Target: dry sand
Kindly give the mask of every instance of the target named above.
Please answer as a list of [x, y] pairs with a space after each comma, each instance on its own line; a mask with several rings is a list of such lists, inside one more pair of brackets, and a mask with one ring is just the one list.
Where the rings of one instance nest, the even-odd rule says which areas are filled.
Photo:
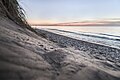
[[26, 29], [24, 29], [17, 25], [9, 19], [1, 18], [0, 23], [0, 80], [120, 80], [120, 63], [115, 63], [105, 60], [96, 59], [96, 58], [91, 55], [87, 55], [88, 52], [87, 52], [76, 50], [72, 48], [62, 48], [55, 43], [47, 40]]

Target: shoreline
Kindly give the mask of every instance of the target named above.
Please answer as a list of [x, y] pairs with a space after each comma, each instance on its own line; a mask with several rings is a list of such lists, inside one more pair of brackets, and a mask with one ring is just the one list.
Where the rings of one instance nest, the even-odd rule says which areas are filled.
[[[82, 35], [79, 35], [79, 37], [78, 37], [77, 38], [75, 37], [76, 35], [71, 36], [72, 34], [70, 34], [70, 32], [67, 33], [66, 31], [54, 30], [53, 29], [38, 29], [38, 30], [36, 30], [39, 34], [44, 34], [45, 37], [46, 37], [46, 39], [50, 40], [51, 41], [55, 42], [55, 43], [59, 44], [60, 46], [63, 46], [63, 47], [74, 47], [75, 49], [81, 50], [81, 51], [89, 51], [90, 53], [92, 53], [92, 54], [97, 54], [97, 57], [98, 55], [102, 55], [103, 57], [106, 58], [106, 59], [114, 62], [120, 62], [120, 54], [119, 53], [120, 53], [120, 47], [119, 46], [117, 46], [118, 45], [117, 42], [120, 43], [120, 41], [110, 40], [109, 42], [107, 41], [106, 40], [108, 40], [108, 39], [105, 39], [105, 41], [102, 40], [103, 42], [100, 42], [100, 38], [99, 39], [97, 39], [97, 41], [95, 41], [96, 39], [94, 39], [94, 37], [90, 38], [90, 35], [89, 36], [87, 35], [87, 37], [85, 36], [85, 34], [83, 35], [83, 32]], [[112, 45], [113, 44], [116, 43], [116, 45]], [[114, 43], [112, 43], [111, 41], [113, 41]], [[101, 57], [98, 57], [98, 58], [101, 58]], [[67, 34], [69, 34], [68, 36]], [[80, 37], [82, 37], [81, 39]], [[108, 42], [107, 44], [106, 42]], [[111, 42], [111, 44], [109, 42]], [[108, 44], [110, 44], [108, 45]], [[88, 38], [88, 39], [87, 38]], [[102, 39], [102, 38], [101, 38]], [[93, 39], [93, 40], [92, 39]]]

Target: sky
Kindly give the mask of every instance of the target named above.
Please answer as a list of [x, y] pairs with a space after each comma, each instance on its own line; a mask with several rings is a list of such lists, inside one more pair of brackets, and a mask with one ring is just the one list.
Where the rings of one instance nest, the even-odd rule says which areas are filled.
[[120, 18], [120, 0], [20, 0], [20, 5], [25, 9], [27, 17], [28, 22], [32, 24], [39, 24], [52, 23], [56, 23], [73, 22], [77, 22], [85, 20], [90, 20], [107, 19], [116, 18]]

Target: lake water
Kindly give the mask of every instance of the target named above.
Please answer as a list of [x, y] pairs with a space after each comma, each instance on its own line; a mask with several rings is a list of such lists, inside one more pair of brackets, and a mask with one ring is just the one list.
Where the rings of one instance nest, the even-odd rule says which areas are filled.
[[44, 28], [57, 29], [69, 31], [74, 32], [80, 32], [78, 31], [82, 32], [86, 32], [95, 33], [100, 33], [109, 34], [113, 35], [120, 36], [120, 26], [32, 26], [32, 27], [37, 28], [41, 29], [39, 28]]

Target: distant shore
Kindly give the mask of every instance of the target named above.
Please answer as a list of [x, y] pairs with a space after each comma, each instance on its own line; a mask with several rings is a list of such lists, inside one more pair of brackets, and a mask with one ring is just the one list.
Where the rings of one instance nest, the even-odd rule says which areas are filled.
[[120, 26], [120, 25], [110, 25], [106, 24], [106, 25], [104, 24], [100, 25], [102, 24], [98, 25], [93, 25], [95, 24], [88, 25], [84, 24], [86, 25], [64, 25], [52, 24], [31, 24], [31, 26]]

